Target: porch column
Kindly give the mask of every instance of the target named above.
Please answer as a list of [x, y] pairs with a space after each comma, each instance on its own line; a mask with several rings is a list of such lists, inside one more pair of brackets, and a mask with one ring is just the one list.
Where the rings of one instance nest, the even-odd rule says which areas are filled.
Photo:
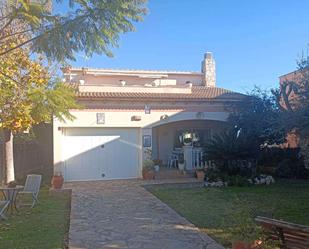
[[184, 153], [185, 167], [186, 170], [193, 170], [192, 157], [193, 150], [193, 146], [189, 145], [184, 145], [183, 148]]

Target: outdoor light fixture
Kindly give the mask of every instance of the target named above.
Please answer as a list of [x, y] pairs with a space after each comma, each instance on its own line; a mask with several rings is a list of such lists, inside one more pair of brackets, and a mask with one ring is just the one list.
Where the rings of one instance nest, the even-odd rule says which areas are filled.
[[168, 119], [168, 115], [165, 114], [161, 116], [160, 119], [160, 120], [164, 120]]
[[131, 121], [141, 121], [141, 116], [137, 116], [135, 115], [131, 117]]
[[121, 80], [119, 81], [122, 86], [125, 86], [126, 85], [126, 81], [125, 80]]

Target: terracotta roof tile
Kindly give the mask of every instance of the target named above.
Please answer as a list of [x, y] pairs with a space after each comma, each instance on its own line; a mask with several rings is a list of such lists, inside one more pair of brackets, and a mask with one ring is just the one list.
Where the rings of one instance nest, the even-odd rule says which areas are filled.
[[188, 94], [182, 93], [158, 93], [136, 92], [78, 92], [78, 98], [82, 99], [85, 98], [97, 98], [110, 99], [115, 98], [132, 99], [136, 98], [141, 99], [156, 99], [173, 100], [171, 101], [180, 100], [192, 100], [190, 101], [199, 100], [199, 101], [206, 100], [227, 100], [229, 99], [234, 100], [238, 100], [243, 99], [246, 95], [239, 93], [234, 92], [226, 89], [214, 87], [194, 86], [192, 88], [192, 93]]

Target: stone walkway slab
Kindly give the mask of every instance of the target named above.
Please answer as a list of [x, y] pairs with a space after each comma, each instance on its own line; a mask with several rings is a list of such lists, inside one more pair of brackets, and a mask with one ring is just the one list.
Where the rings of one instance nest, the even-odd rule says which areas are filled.
[[222, 249], [224, 248], [204, 233], [200, 232], [197, 228], [146, 190], [141, 186], [146, 181], [134, 180], [117, 180], [115, 181], [83, 182], [66, 184], [66, 188], [72, 188], [71, 215], [69, 237], [69, 248], [74, 249], [181, 249]]

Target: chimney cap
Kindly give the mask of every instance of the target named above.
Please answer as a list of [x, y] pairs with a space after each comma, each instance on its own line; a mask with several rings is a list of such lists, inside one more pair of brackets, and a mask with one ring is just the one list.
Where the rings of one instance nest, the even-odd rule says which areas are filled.
[[211, 59], [213, 56], [212, 52], [206, 52], [204, 56], [205, 59]]

